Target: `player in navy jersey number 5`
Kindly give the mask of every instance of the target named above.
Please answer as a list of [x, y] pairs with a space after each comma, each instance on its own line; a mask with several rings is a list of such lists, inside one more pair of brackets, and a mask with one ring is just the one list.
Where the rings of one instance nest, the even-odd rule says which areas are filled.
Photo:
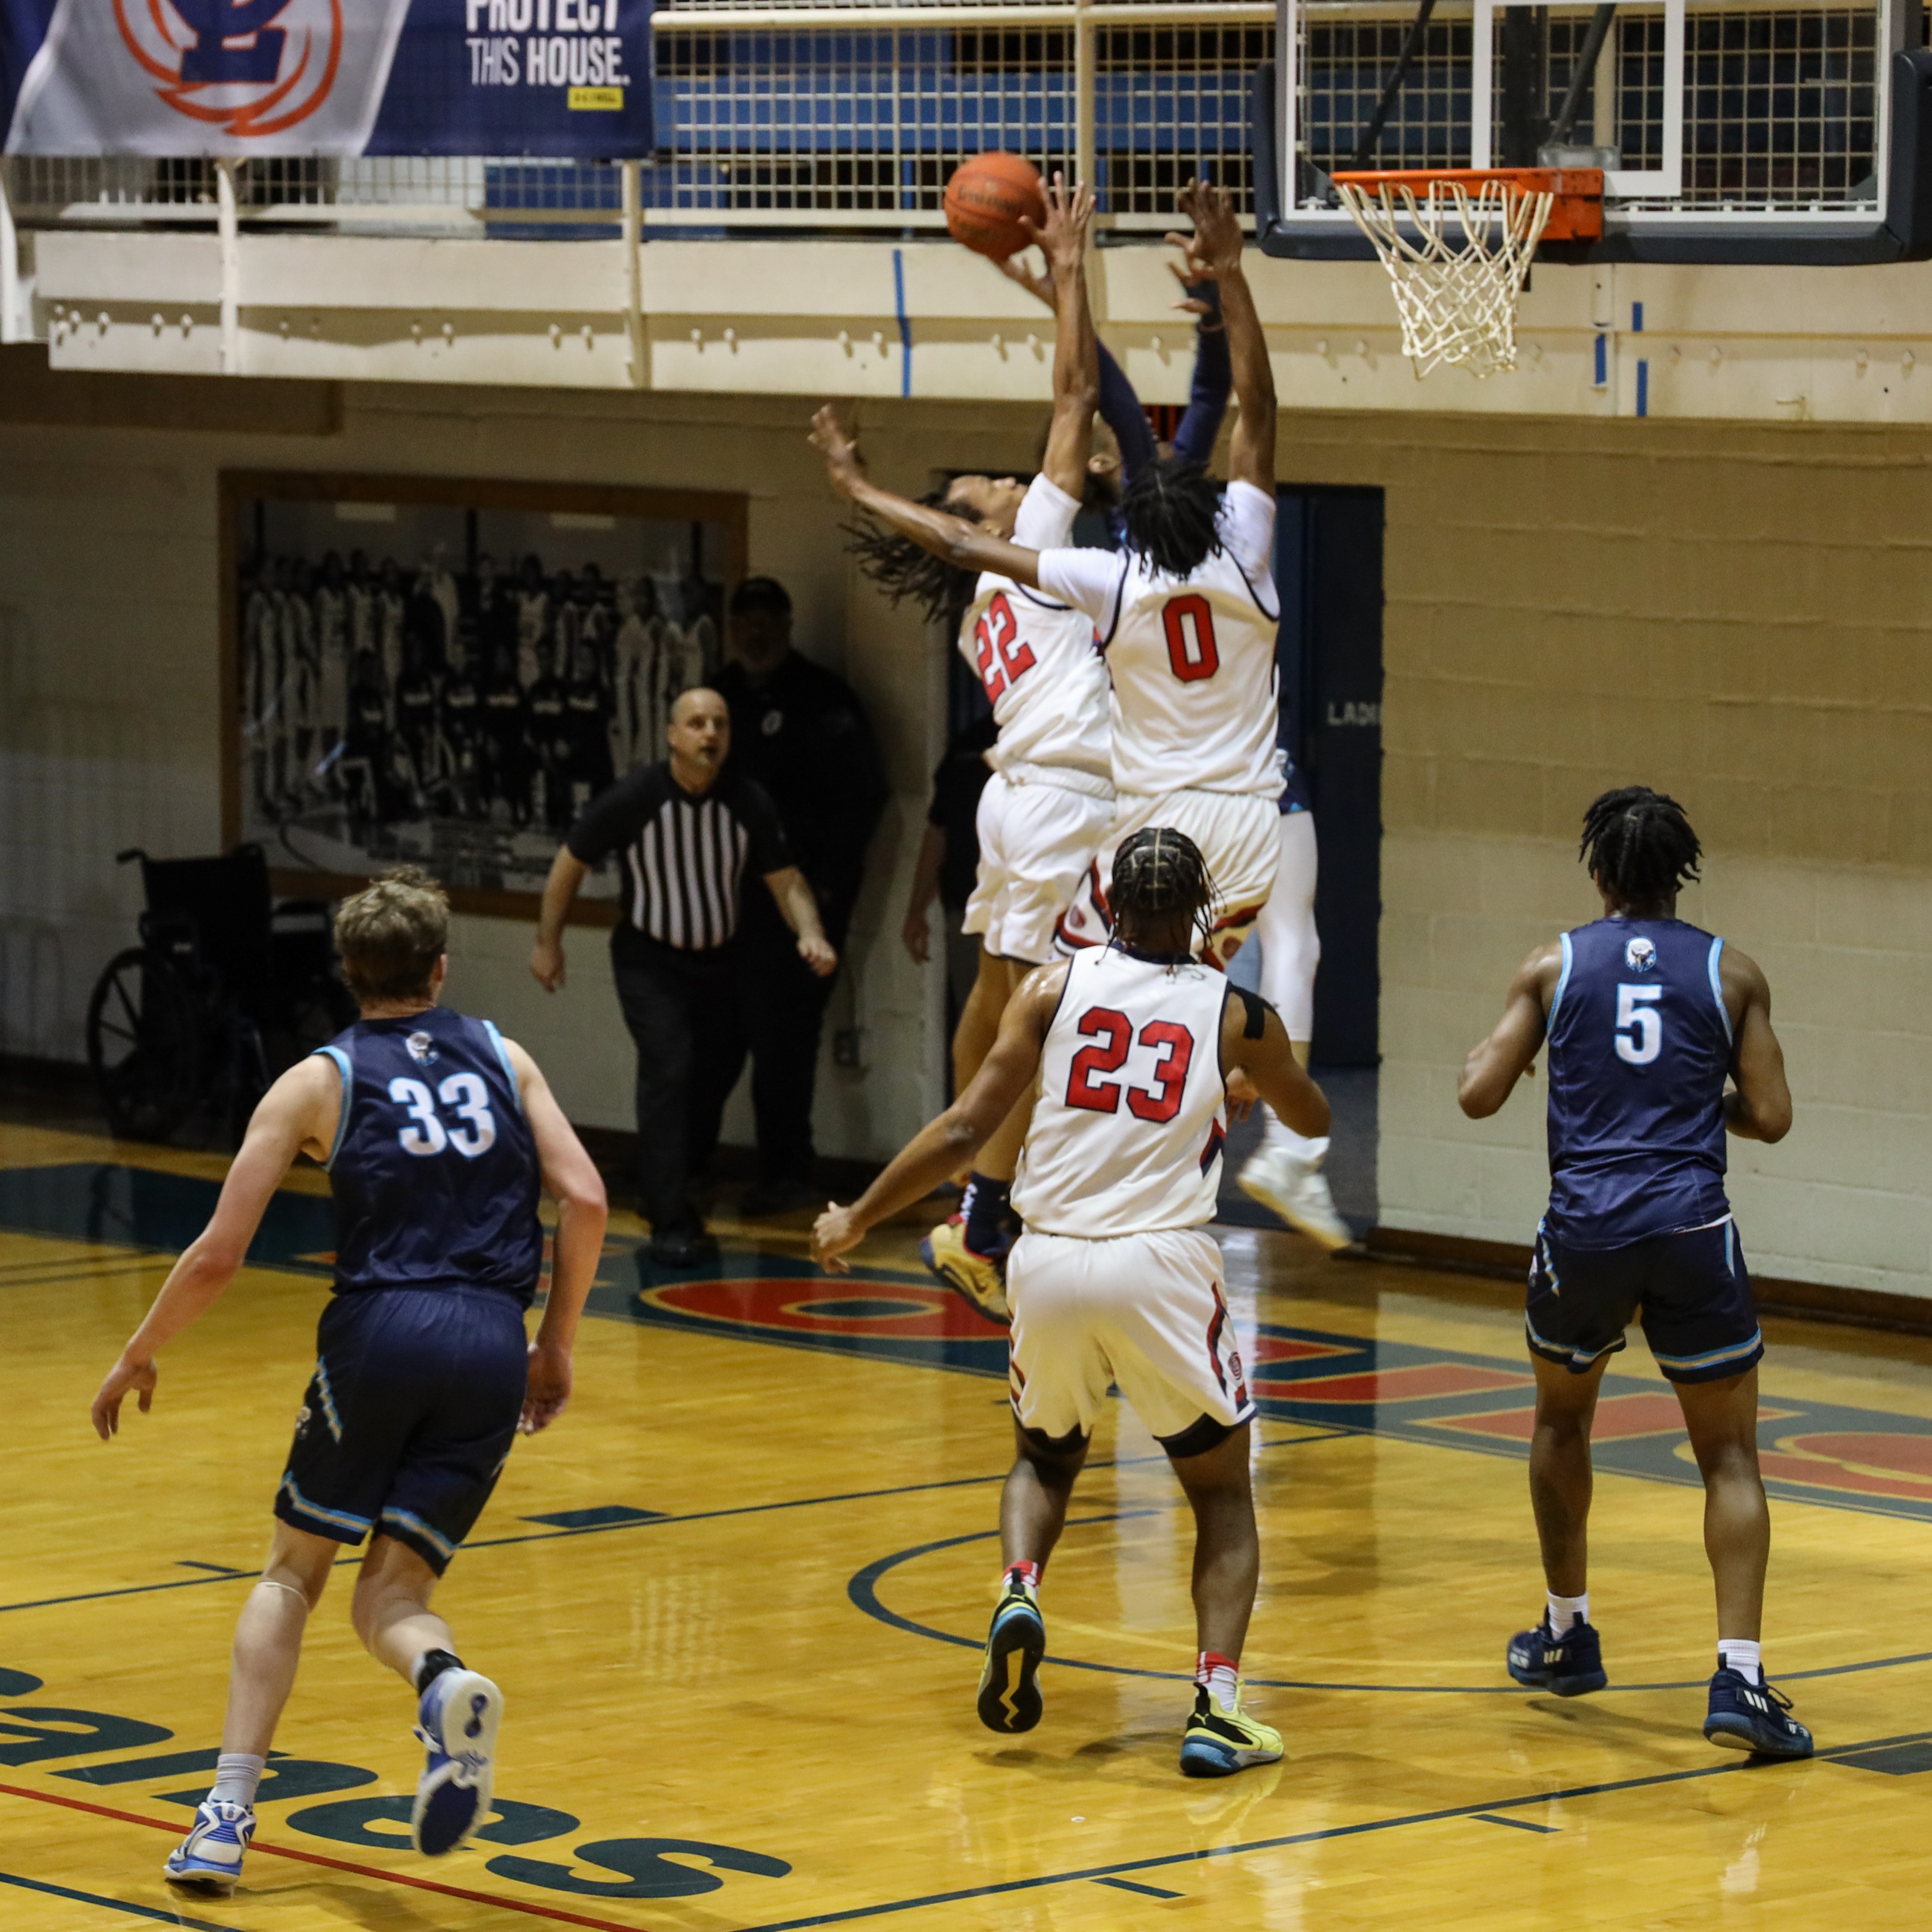
[[[502, 1695], [491, 1681], [461, 1664], [449, 1627], [429, 1606], [434, 1586], [487, 1502], [518, 1433], [544, 1429], [569, 1398], [574, 1334], [602, 1248], [606, 1204], [601, 1180], [530, 1056], [489, 1024], [437, 1006], [446, 966], [447, 902], [434, 882], [407, 868], [344, 902], [335, 923], [345, 976], [362, 1009], [358, 1022], [279, 1078], [257, 1107], [208, 1226], [183, 1254], [94, 1401], [93, 1424], [107, 1441], [131, 1392], [146, 1412], [158, 1384], [157, 1352], [212, 1306], [242, 1265], [266, 1208], [299, 1151], [329, 1167], [337, 1219], [334, 1292], [319, 1322], [316, 1360], [274, 1506], [278, 1525], [268, 1562], [240, 1617], [216, 1784], [164, 1870], [172, 1883], [224, 1896], [233, 1890], [255, 1825], [254, 1804], [280, 1714], [293, 1686], [305, 1626], [342, 1547], [373, 1539], [354, 1586], [351, 1621], [366, 1648], [412, 1685], [426, 1756], [411, 1820], [412, 1843], [427, 1855], [454, 1850], [488, 1816]], [[538, 1287], [543, 1248], [538, 1199], [546, 1188], [559, 1204], [550, 1289], [534, 1342], [524, 1322]]]
[[1604, 1688], [1600, 1638], [1589, 1619], [1586, 1560], [1592, 1481], [1589, 1436], [1602, 1371], [1634, 1318], [1677, 1395], [1706, 1490], [1705, 1542], [1715, 1580], [1719, 1666], [1711, 1681], [1705, 1735], [1714, 1743], [1783, 1758], [1809, 1756], [1813, 1738], [1762, 1677], [1760, 1637], [1770, 1523], [1757, 1459], [1757, 1370], [1764, 1347], [1724, 1184], [1726, 1132], [1774, 1143], [1788, 1132], [1792, 1111], [1763, 973], [1735, 948], [1675, 916], [1679, 887], [1696, 876], [1701, 846], [1677, 802], [1643, 787], [1604, 794], [1586, 814], [1581, 855], [1600, 895], [1605, 916], [1533, 952], [1512, 983], [1502, 1021], [1468, 1058], [1458, 1097], [1470, 1118], [1494, 1114], [1548, 1041], [1550, 1198], [1530, 1270], [1526, 1324], [1538, 1388], [1530, 1484], [1548, 1592], [1544, 1622], [1510, 1642], [1506, 1664], [1517, 1682], [1570, 1696]]

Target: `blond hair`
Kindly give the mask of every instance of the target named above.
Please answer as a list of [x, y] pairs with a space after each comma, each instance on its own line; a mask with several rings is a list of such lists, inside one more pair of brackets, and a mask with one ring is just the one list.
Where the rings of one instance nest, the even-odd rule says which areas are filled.
[[344, 981], [361, 1002], [428, 998], [436, 964], [448, 948], [448, 903], [441, 884], [420, 867], [406, 866], [391, 869], [362, 891], [343, 900], [334, 916], [334, 933]]

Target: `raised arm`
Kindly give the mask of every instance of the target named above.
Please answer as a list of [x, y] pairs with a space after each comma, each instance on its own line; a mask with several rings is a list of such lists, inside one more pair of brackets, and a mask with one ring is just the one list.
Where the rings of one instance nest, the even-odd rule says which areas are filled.
[[1094, 204], [1093, 195], [1082, 184], [1068, 194], [1063, 176], [1056, 172], [1047, 201], [1046, 222], [1036, 236], [1046, 260], [1057, 322], [1054, 372], [1054, 409], [1042, 466], [1050, 482], [1077, 500], [1084, 491], [1092, 440], [1092, 419], [1100, 394], [1098, 356], [1084, 271], [1084, 254]]
[[1504, 1013], [1490, 1034], [1469, 1053], [1458, 1084], [1458, 1103], [1467, 1117], [1477, 1120], [1492, 1115], [1504, 1104], [1520, 1077], [1531, 1069], [1545, 1038], [1549, 1003], [1561, 965], [1561, 944], [1552, 941], [1532, 952], [1513, 980], [1507, 994]]
[[832, 405], [826, 404], [815, 412], [808, 440], [826, 458], [828, 480], [838, 493], [887, 526], [958, 568], [976, 573], [991, 571], [1036, 589], [1039, 552], [988, 536], [958, 517], [927, 507], [876, 486], [867, 478], [855, 438], [845, 429]]
[[832, 1204], [814, 1226], [812, 1258], [832, 1274], [847, 1271], [841, 1256], [857, 1246], [873, 1226], [918, 1200], [970, 1160], [1004, 1121], [1036, 1077], [1046, 1033], [1060, 996], [1068, 963], [1058, 962], [1038, 969], [1026, 980], [1006, 1006], [996, 1040], [977, 1075], [946, 1112], [920, 1131], [850, 1208]]
[[1791, 1126], [1793, 1110], [1780, 1046], [1772, 1026], [1768, 983], [1756, 962], [1727, 945], [1720, 957], [1720, 982], [1727, 1010], [1733, 1014], [1734, 1048], [1731, 1070], [1736, 1089], [1724, 1096], [1725, 1124], [1729, 1132], [1772, 1144], [1782, 1139]]
[[159, 1378], [154, 1355], [214, 1304], [242, 1267], [268, 1204], [300, 1150], [325, 1156], [332, 1141], [340, 1098], [340, 1076], [333, 1060], [310, 1054], [281, 1076], [258, 1104], [207, 1226], [181, 1256], [94, 1399], [91, 1416], [98, 1435], [106, 1442], [118, 1431], [122, 1402], [130, 1391], [137, 1392], [140, 1411], [148, 1412]]
[[608, 1208], [602, 1178], [531, 1056], [516, 1042], [506, 1040], [504, 1048], [516, 1075], [521, 1102], [535, 1142], [544, 1185], [558, 1206], [550, 1286], [537, 1335], [531, 1344], [526, 1395], [518, 1428], [526, 1434], [544, 1429], [562, 1412], [572, 1390], [572, 1355], [580, 1314], [600, 1261]]
[[1195, 224], [1192, 236], [1170, 234], [1167, 240], [1183, 250], [1184, 258], [1178, 272], [1186, 284], [1214, 280], [1220, 288], [1234, 394], [1240, 410], [1230, 447], [1229, 479], [1246, 482], [1272, 494], [1275, 483], [1276, 397], [1264, 336], [1242, 266], [1244, 237], [1226, 196], [1198, 178], [1181, 196], [1181, 208]]

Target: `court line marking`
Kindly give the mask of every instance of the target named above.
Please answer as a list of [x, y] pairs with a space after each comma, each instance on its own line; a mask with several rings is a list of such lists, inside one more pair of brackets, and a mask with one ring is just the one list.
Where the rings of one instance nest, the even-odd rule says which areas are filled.
[[[262, 1840], [258, 1838], [253, 1840], [249, 1850], [544, 1918], [592, 1928], [594, 1932], [641, 1932], [635, 1924], [626, 1924], [494, 1894], [486, 1894]], [[26, 1798], [163, 1831], [173, 1837], [182, 1834], [182, 1822], [157, 1820], [57, 1794], [0, 1784], [0, 1794]], [[231, 1927], [210, 1927], [208, 1932], [234, 1932]]]
[[[875, 1560], [855, 1573], [848, 1583], [848, 1597], [860, 1610], [886, 1626], [928, 1639], [975, 1651], [981, 1649], [984, 1640], [924, 1625], [885, 1606], [878, 1593], [878, 1583], [891, 1569], [920, 1557], [1000, 1534], [998, 1526], [916, 1546]], [[1244, 1677], [1249, 1688], [1399, 1694], [1471, 1695], [1527, 1697], [1549, 1694], [1513, 1684], [1498, 1685], [1389, 1684]], [[1932, 1651], [1802, 1670], [1779, 1672], [1779, 1682], [1806, 1681], [1932, 1662]], [[1064, 1668], [1177, 1682], [1190, 1681], [1186, 1672], [1110, 1664], [1048, 1654], [1041, 1660]], [[1705, 1689], [1708, 1678], [1678, 1681], [1612, 1684], [1595, 1694]], [[1172, 1500], [1122, 1514], [1146, 1516], [1176, 1509], [1179, 1504]], [[1118, 1519], [1086, 1518], [1088, 1522]]]
[[[1751, 1757], [1704, 1767], [1540, 1792], [1490, 1802], [1391, 1816], [1220, 1846], [1206, 1847], [1076, 1870], [1046, 1874], [740, 1928], [740, 1932], [801, 1932], [808, 1928], [946, 1904], [1000, 1895], [1084, 1880], [1106, 1881], [1124, 1873], [1148, 1871], [1358, 1836], [1413, 1826], [1477, 1816], [1484, 1813], [1600, 1796], [1768, 1768]], [[1816, 1761], [1828, 1762], [1847, 1754], [1932, 1737], [1932, 1732], [1837, 1747], [1816, 1754]]]
[[1539, 1834], [1556, 1834], [1560, 1828], [1537, 1824], [1527, 1820], [1514, 1819], [1485, 1812], [1472, 1814], [1474, 1820]]
[[1095, 1882], [1129, 1892], [1162, 1899], [1174, 1899], [1186, 1897], [1184, 1893], [1149, 1886], [1119, 1877], [1108, 1876], [1096, 1880]]
[[66, 1887], [9, 1873], [0, 1872], [0, 1882], [151, 1919], [168, 1924], [194, 1928], [194, 1932], [238, 1932], [232, 1924], [224, 1924], [189, 1917], [172, 1910], [164, 1910]]

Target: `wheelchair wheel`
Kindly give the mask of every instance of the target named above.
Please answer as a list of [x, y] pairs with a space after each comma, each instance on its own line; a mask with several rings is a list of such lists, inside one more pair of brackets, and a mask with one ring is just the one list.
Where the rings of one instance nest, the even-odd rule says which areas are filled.
[[200, 1098], [204, 1014], [184, 976], [160, 952], [136, 947], [116, 956], [104, 971], [90, 998], [86, 1022], [88, 1058], [103, 1111], [115, 1136], [129, 1138], [164, 1141], [181, 1126]]

